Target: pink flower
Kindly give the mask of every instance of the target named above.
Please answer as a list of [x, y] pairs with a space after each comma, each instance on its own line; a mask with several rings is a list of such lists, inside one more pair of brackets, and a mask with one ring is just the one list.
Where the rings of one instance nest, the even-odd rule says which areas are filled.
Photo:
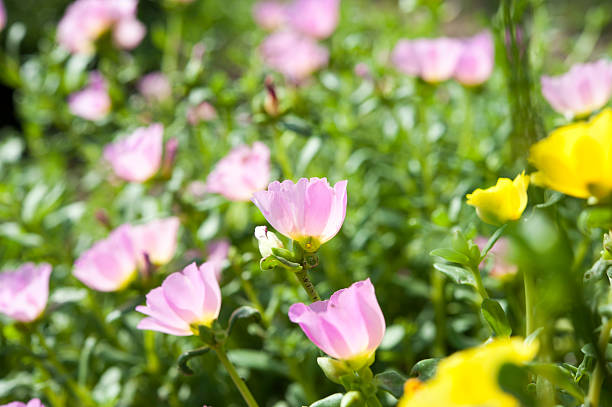
[[138, 45], [144, 36], [146, 30], [143, 24], [136, 20], [136, 15], [138, 0], [77, 0], [68, 7], [58, 26], [57, 34], [59, 43], [73, 53], [92, 53], [95, 47], [94, 43], [105, 32], [112, 29], [115, 42], [120, 48], [130, 49]]
[[305, 35], [319, 39], [323, 39], [328, 37], [333, 33], [337, 26], [339, 18], [339, 12], [340, 0], [295, 0], [288, 9], [288, 15], [289, 23], [292, 29], [300, 32]]
[[612, 91], [612, 64], [606, 60], [600, 60], [596, 62], [575, 65], [565, 74], [555, 77], [541, 76], [542, 94], [555, 110], [569, 118], [576, 116], [584, 116], [604, 106], [610, 98]]
[[212, 322], [217, 319], [221, 305], [221, 294], [219, 285], [215, 277], [214, 266], [208, 263], [204, 263], [198, 268], [194, 262], [181, 272], [177, 272], [170, 275], [164, 280], [161, 286], [150, 291], [146, 297], [146, 306], [137, 306], [135, 310], [149, 316], [140, 321], [137, 328], [145, 330], [153, 330], [179, 336], [185, 336], [197, 334], [199, 325], [211, 326]]
[[111, 165], [116, 175], [125, 180], [135, 182], [144, 182], [156, 174], [160, 167], [162, 158], [163, 140], [163, 126], [160, 124], [153, 124], [148, 127], [142, 127], [137, 129], [129, 136], [106, 146], [104, 150], [104, 157]]
[[345, 218], [347, 201], [346, 180], [337, 182], [333, 188], [329, 184], [326, 178], [302, 178], [296, 184], [288, 180], [281, 182], [275, 181], [270, 184], [267, 191], [259, 191], [255, 193], [252, 200], [270, 224], [280, 233], [298, 242], [306, 251], [314, 252], [323, 244], [335, 236], [341, 227]]
[[113, 33], [113, 39], [115, 43], [119, 48], [129, 50], [133, 49], [138, 46], [146, 34], [146, 28], [143, 23], [134, 18], [127, 19], [123, 19], [116, 24]]
[[138, 89], [145, 99], [151, 102], [161, 102], [168, 99], [172, 96], [172, 90], [171, 85], [167, 77], [163, 73], [158, 71], [159, 72], [152, 72], [142, 77], [138, 84]]
[[270, 152], [267, 146], [260, 142], [255, 142], [251, 148], [246, 145], [241, 145], [231, 150], [229, 154], [219, 161], [207, 178], [206, 184], [208, 192], [218, 193], [230, 200], [235, 201], [249, 201], [252, 197], [254, 192], [264, 189], [269, 181], [270, 175], [270, 166], [269, 162]]
[[27, 404], [22, 402], [13, 402], [0, 406], [1, 407], [45, 407], [39, 399], [31, 399]]
[[111, 100], [108, 91], [106, 81], [99, 72], [91, 72], [89, 80], [89, 85], [85, 88], [69, 96], [68, 101], [70, 111], [75, 115], [88, 120], [96, 121], [102, 119], [107, 116], [111, 108]]
[[73, 273], [76, 278], [89, 287], [95, 290], [104, 292], [117, 291], [126, 287], [136, 275], [138, 265], [135, 247], [131, 237], [131, 226], [126, 224], [116, 229], [105, 239], [99, 241], [81, 255], [75, 262]]
[[273, 0], [267, 0], [265, 1], [260, 1], [255, 4], [253, 8], [253, 15], [256, 23], [262, 28], [269, 31], [272, 31], [279, 28], [285, 24], [287, 19], [287, 6], [285, 3]]
[[206, 102], [203, 102], [198, 105], [190, 108], [187, 113], [187, 119], [190, 124], [194, 126], [201, 122], [206, 122], [217, 118], [217, 113], [214, 107], [210, 103]]
[[180, 221], [176, 216], [163, 219], [155, 220], [148, 223], [131, 227], [130, 235], [132, 240], [139, 263], [142, 267], [144, 264], [144, 253], [148, 256], [150, 262], [156, 265], [163, 265], [169, 262], [174, 256], [177, 246], [177, 237]]
[[463, 41], [463, 50], [457, 63], [454, 74], [455, 79], [461, 83], [470, 86], [482, 84], [489, 78], [493, 70], [494, 62], [494, 45], [492, 36], [489, 31], [485, 31]]
[[301, 303], [293, 304], [289, 310], [289, 318], [293, 323], [298, 323], [308, 338], [325, 353], [336, 359], [353, 362], [355, 369], [364, 365], [373, 355], [383, 338], [385, 331], [385, 323], [384, 316], [378, 303], [373, 286], [369, 278], [334, 293], [329, 300], [316, 302], [309, 305]]
[[[518, 270], [517, 266], [508, 262], [509, 241], [505, 238], [500, 238], [490, 250], [487, 256], [488, 259], [493, 261], [488, 263], [492, 264], [490, 271], [490, 275], [497, 278], [502, 278], [506, 276], [515, 274]], [[486, 237], [479, 236], [474, 239], [474, 241], [482, 251], [488, 241]], [[481, 270], [485, 268], [488, 262], [483, 261], [480, 266]]]
[[218, 239], [220, 240], [211, 241], [207, 246], [207, 263], [208, 263], [214, 266], [215, 274], [217, 281], [221, 281], [221, 274], [227, 260], [228, 255], [231, 245], [229, 239]]
[[5, 26], [7, 21], [6, 10], [2, 1], [3, 0], [0, 0], [0, 30], [4, 29]]
[[408, 40], [404, 39], [399, 41], [393, 51], [391, 57], [392, 62], [399, 71], [412, 76], [418, 76], [427, 82], [442, 82], [452, 77], [463, 50], [463, 46], [460, 40], [443, 37], [434, 39], [424, 39]]
[[281, 73], [289, 80], [298, 83], [303, 81], [307, 78], [314, 72], [327, 64], [329, 55], [327, 49], [321, 46], [311, 38], [298, 34], [292, 31], [280, 31], [270, 35], [265, 39], [260, 48], [260, 52], [265, 64], [271, 68]]
[[49, 291], [49, 280], [52, 269], [49, 264], [43, 263], [39, 265], [32, 263], [26, 263], [17, 269], [12, 271], [5, 271], [0, 273], [0, 312], [20, 322], [30, 322], [36, 320], [43, 312], [47, 303]]

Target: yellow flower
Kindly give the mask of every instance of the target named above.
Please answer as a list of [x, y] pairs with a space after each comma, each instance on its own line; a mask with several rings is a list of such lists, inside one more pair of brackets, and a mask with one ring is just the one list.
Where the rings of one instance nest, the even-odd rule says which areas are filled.
[[520, 403], [509, 394], [502, 391], [498, 384], [498, 376], [501, 366], [506, 363], [522, 364], [534, 358], [538, 349], [537, 343], [526, 344], [520, 337], [496, 339], [482, 346], [458, 352], [446, 358], [439, 363], [435, 376], [421, 386], [405, 386], [412, 391], [407, 391], [400, 400], [398, 407], [454, 407], [458, 406], [501, 407], [519, 407]]
[[522, 172], [513, 181], [507, 178], [500, 178], [495, 186], [485, 189], [477, 189], [472, 193], [467, 195], [467, 203], [475, 207], [478, 215], [484, 222], [495, 225], [500, 225], [510, 221], [519, 219], [527, 204], [527, 188], [529, 184], [529, 177]]
[[590, 121], [564, 126], [554, 131], [546, 138], [538, 142], [531, 147], [529, 160], [539, 171], [533, 175], [533, 182], [538, 185], [547, 187], [578, 198], [588, 198], [592, 197], [598, 200], [610, 197], [612, 193], [612, 110], [605, 109]]

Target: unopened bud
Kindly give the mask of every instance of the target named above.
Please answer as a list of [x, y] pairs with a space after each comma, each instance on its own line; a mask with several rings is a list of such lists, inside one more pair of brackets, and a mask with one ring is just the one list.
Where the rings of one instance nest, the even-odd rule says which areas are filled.
[[279, 113], [279, 103], [277, 95], [273, 81], [268, 77], [265, 82], [266, 92], [266, 97], [264, 103], [264, 109], [269, 116], [276, 117]]
[[282, 241], [272, 232], [268, 231], [267, 226], [256, 226], [254, 234], [258, 241], [259, 245], [259, 250], [263, 258], [273, 255], [272, 248], [284, 248]]
[[165, 145], [165, 151], [163, 163], [162, 168], [162, 174], [166, 177], [170, 178], [174, 164], [178, 147], [178, 139], [174, 137], [168, 140]]

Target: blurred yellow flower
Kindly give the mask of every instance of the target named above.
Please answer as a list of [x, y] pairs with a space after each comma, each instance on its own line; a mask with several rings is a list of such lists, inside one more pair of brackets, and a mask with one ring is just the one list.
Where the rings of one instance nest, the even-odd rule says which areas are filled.
[[584, 121], [562, 127], [554, 131], [546, 138], [538, 142], [531, 147], [529, 160], [539, 171], [533, 175], [533, 182], [538, 185], [547, 187], [578, 198], [588, 198], [592, 197], [598, 200], [610, 197], [612, 190], [612, 109], [605, 109], [588, 122]]
[[467, 203], [475, 207], [478, 215], [484, 222], [495, 225], [500, 225], [510, 221], [519, 219], [527, 204], [527, 188], [529, 184], [529, 176], [523, 172], [513, 180], [506, 178], [500, 178], [495, 186], [485, 189], [477, 189], [470, 194], [467, 194]]
[[445, 407], [471, 406], [488, 407], [519, 407], [520, 403], [512, 396], [502, 391], [498, 384], [498, 376], [501, 366], [506, 363], [522, 364], [533, 359], [538, 351], [538, 345], [533, 343], [528, 344], [518, 337], [496, 339], [484, 345], [455, 353], [440, 362], [434, 377], [420, 386], [416, 386], [412, 383], [406, 386], [408, 390], [400, 400], [398, 407], [432, 407], [436, 406]]

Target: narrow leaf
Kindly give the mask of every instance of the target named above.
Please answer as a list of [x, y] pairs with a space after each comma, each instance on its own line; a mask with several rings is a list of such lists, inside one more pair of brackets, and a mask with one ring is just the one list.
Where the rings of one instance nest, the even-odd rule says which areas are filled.
[[444, 274], [456, 283], [469, 285], [476, 286], [474, 278], [471, 272], [462, 267], [455, 266], [441, 263], [435, 263], [434, 268]]
[[481, 305], [481, 312], [487, 324], [495, 336], [502, 337], [509, 337], [512, 332], [508, 319], [502, 307], [497, 301], [490, 299], [484, 299]]

